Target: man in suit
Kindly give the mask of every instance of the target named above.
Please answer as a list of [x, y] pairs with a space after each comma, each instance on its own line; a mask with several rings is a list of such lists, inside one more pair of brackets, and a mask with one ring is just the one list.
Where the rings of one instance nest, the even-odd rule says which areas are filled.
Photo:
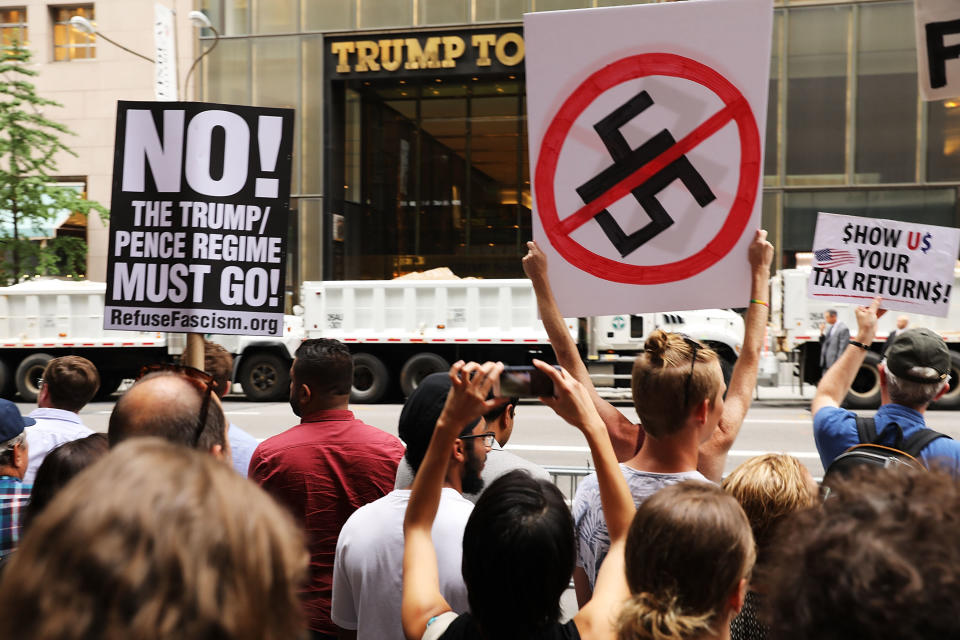
[[907, 329], [909, 322], [909, 317], [902, 315], [897, 318], [895, 330], [891, 331], [884, 345], [881, 353], [882, 357], [886, 355], [887, 351], [895, 338]]
[[824, 315], [825, 323], [821, 323], [821, 343], [820, 364], [823, 374], [834, 364], [849, 342], [850, 335], [849, 330], [843, 322], [838, 321], [836, 309], [828, 309]]

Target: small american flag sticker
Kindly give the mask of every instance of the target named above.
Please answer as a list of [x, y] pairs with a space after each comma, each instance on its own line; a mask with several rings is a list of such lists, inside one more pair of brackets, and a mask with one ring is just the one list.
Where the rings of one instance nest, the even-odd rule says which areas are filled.
[[828, 248], [815, 251], [815, 258], [819, 267], [826, 268], [831, 268], [848, 264], [852, 264], [856, 262], [854, 254], [850, 251], [838, 249], [833, 249]]

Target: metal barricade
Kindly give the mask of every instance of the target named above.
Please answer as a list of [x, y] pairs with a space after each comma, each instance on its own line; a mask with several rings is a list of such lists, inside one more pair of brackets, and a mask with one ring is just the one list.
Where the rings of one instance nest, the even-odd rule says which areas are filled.
[[545, 470], [550, 474], [553, 482], [560, 490], [563, 494], [569, 507], [571, 505], [577, 489], [582, 478], [593, 472], [593, 468], [589, 467], [571, 466], [544, 466]]

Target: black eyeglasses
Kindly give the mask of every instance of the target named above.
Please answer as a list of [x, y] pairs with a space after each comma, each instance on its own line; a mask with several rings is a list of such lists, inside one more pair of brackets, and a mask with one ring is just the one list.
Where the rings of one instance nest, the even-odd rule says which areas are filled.
[[481, 441], [484, 447], [491, 449], [493, 445], [495, 439], [495, 435], [493, 431], [489, 431], [481, 434], [471, 435], [463, 435], [458, 437], [462, 440], [469, 439], [481, 438], [484, 440]]
[[685, 343], [692, 349], [691, 364], [690, 370], [686, 379], [684, 397], [684, 410], [688, 409], [690, 387], [699, 350], [704, 347], [697, 341], [686, 335], [680, 334]]
[[193, 439], [193, 447], [198, 444], [205, 425], [209, 409], [210, 399], [213, 391], [218, 385], [213, 376], [201, 370], [189, 366], [172, 364], [159, 363], [146, 365], [141, 370], [137, 380], [151, 373], [160, 372], [172, 372], [191, 382], [203, 385], [202, 389], [198, 388], [202, 393], [203, 397], [197, 425]]

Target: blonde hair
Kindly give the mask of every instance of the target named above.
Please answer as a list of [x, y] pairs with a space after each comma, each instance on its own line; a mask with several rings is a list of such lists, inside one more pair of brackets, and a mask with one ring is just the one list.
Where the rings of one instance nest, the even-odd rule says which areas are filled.
[[702, 482], [688, 481], [659, 490], [639, 506], [628, 535], [626, 553], [626, 576], [632, 596], [621, 610], [617, 625], [619, 640], [688, 640], [704, 634], [716, 633], [719, 624], [726, 622], [724, 616], [730, 596], [749, 575], [755, 560], [753, 540], [748, 520], [737, 502], [718, 487]]
[[[645, 344], [645, 350], [636, 360], [633, 367], [631, 384], [634, 405], [645, 431], [654, 437], [662, 437], [670, 435], [682, 428], [690, 411], [705, 400], [713, 401], [719, 392], [722, 380], [713, 366], [698, 366], [718, 362], [718, 355], [708, 347], [701, 345], [696, 349], [696, 362], [692, 364], [694, 347], [680, 334], [668, 333], [658, 329], [651, 333]], [[690, 378], [689, 395], [686, 394], [688, 376]]]
[[305, 575], [308, 559], [301, 535], [291, 519], [262, 490], [213, 457], [154, 438], [143, 437], [124, 442], [73, 479], [37, 517], [6, 569], [0, 588], [0, 619], [22, 639], [136, 638], [140, 640], [199, 640], [209, 638], [241, 640], [286, 640], [304, 631], [297, 589]]
[[739, 502], [750, 522], [757, 548], [758, 555], [762, 561], [767, 556], [776, 526], [790, 513], [814, 506], [817, 497], [810, 484], [811, 480], [801, 462], [795, 457], [785, 454], [769, 453], [748, 459], [731, 472], [723, 481], [722, 488]]

